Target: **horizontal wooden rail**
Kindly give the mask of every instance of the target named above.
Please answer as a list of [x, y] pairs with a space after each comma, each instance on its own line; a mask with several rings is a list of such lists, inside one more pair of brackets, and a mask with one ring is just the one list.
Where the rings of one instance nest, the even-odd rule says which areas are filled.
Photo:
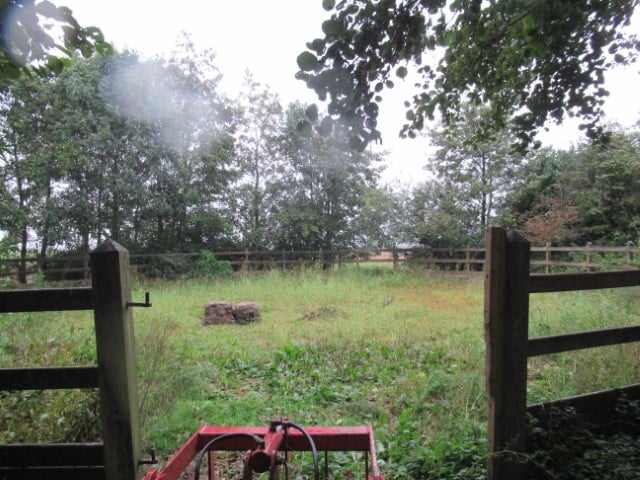
[[4, 467], [0, 466], [0, 479], [5, 480], [50, 480], [54, 479], [75, 480], [106, 480], [106, 471], [104, 466], [90, 466], [76, 467], [72, 466], [58, 467], [32, 467], [28, 468], [18, 467]]
[[614, 415], [616, 403], [622, 396], [629, 400], [636, 400], [640, 399], [640, 384], [635, 384], [624, 387], [615, 388], [574, 396], [552, 401], [532, 404], [527, 406], [527, 412], [536, 418], [540, 418], [546, 413], [552, 413], [553, 409], [561, 408], [559, 409], [572, 408], [579, 412], [580, 414], [593, 417], [594, 420], [601, 421], [606, 417]]
[[22, 467], [26, 466], [37, 467], [47, 466], [51, 467], [80, 466], [102, 466], [104, 462], [104, 447], [102, 443], [76, 443], [72, 444], [8, 444], [0, 445], [0, 467]]
[[75, 388], [82, 389], [98, 387], [98, 370], [97, 366], [85, 366], [83, 367], [68, 367], [14, 368], [0, 369], [0, 390], [28, 390], [51, 389], [70, 389]]
[[613, 345], [640, 341], [640, 326], [634, 326], [630, 327], [621, 327], [588, 331], [566, 334], [533, 338], [529, 339], [527, 345], [527, 353], [528, 357], [557, 353], [582, 349]]
[[84, 288], [56, 289], [33, 289], [0, 291], [0, 313], [15, 312], [69, 311], [72, 310], [88, 310], [93, 308], [92, 288], [82, 287]]
[[552, 274], [543, 275], [539, 274], [530, 275], [529, 284], [529, 289], [530, 293], [540, 293], [613, 288], [636, 286], [640, 285], [640, 269], [631, 270], [604, 272], [572, 273]]

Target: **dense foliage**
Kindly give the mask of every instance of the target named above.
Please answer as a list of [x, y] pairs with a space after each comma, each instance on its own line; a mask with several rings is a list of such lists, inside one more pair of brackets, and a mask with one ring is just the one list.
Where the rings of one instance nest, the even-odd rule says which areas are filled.
[[406, 105], [408, 122], [401, 131], [402, 135], [415, 136], [438, 111], [446, 124], [459, 117], [462, 105], [467, 101], [490, 108], [491, 128], [505, 129], [511, 123], [522, 145], [527, 145], [549, 118], [559, 122], [570, 114], [580, 115], [590, 135], [597, 136], [604, 95], [604, 71], [613, 64], [624, 64], [634, 60], [638, 43], [634, 35], [626, 35], [623, 27], [628, 24], [637, 2], [633, 0], [602, 1], [588, 0], [577, 2], [551, 1], [412, 0], [350, 1], [323, 0], [323, 6], [333, 14], [321, 24], [324, 36], [307, 43], [308, 50], [298, 56], [299, 76], [323, 100], [328, 100], [329, 113], [350, 131], [352, 146], [360, 147], [380, 137], [377, 120], [383, 90], [406, 78], [413, 80], [420, 91]]
[[[19, 78], [23, 74], [29, 76], [34, 72], [40, 75], [48, 75], [52, 73], [60, 73], [64, 67], [70, 64], [69, 57], [78, 50], [86, 59], [96, 52], [103, 54], [109, 54], [113, 48], [105, 40], [100, 29], [93, 27], [81, 27], [68, 7], [58, 6], [47, 0], [41, 1], [0, 0], [0, 80]], [[55, 31], [56, 27], [62, 34], [61, 41], [56, 38]]]
[[[559, 2], [496, 3], [458, 2], [451, 4], [451, 21], [445, 29], [438, 16], [445, 2], [367, 2], [360, 4], [324, 2], [335, 13], [323, 26], [327, 39], [311, 42], [313, 52], [299, 59], [306, 80], [331, 98], [328, 111], [297, 103], [282, 105], [278, 96], [247, 74], [245, 89], [235, 100], [219, 92], [220, 76], [213, 51], [197, 52], [186, 37], [171, 58], [141, 59], [131, 51], [92, 57], [92, 48], [70, 58], [58, 75], [5, 77], [0, 92], [0, 210], [1, 252], [19, 252], [22, 261], [20, 280], [24, 280], [25, 257], [35, 250], [43, 257], [54, 250], [84, 253], [108, 236], [135, 252], [196, 252], [226, 249], [331, 249], [353, 247], [389, 248], [399, 244], [418, 243], [433, 247], [480, 245], [485, 227], [497, 224], [521, 230], [536, 244], [637, 242], [640, 235], [637, 132], [617, 130], [563, 152], [545, 149], [527, 153], [512, 146], [549, 115], [558, 119], [575, 108], [589, 121], [598, 117], [600, 71], [607, 66], [606, 44], [617, 62], [629, 61], [634, 40], [612, 30], [626, 23], [634, 2], [564, 6]], [[364, 87], [390, 88], [391, 66], [414, 59], [440, 42], [445, 53], [438, 70], [418, 69], [427, 79], [421, 87], [441, 91], [409, 111], [407, 133], [417, 129], [435, 107], [442, 109], [443, 121], [429, 131], [429, 140], [436, 150], [429, 164], [431, 180], [413, 189], [379, 185], [383, 154], [360, 148], [375, 130], [376, 100]], [[462, 48], [460, 32], [469, 32], [475, 42], [494, 34], [504, 56], [504, 71], [483, 72], [473, 87], [463, 81], [468, 72], [450, 53]], [[564, 58], [576, 74], [524, 70], [533, 90], [521, 89], [521, 103], [514, 103], [511, 68], [530, 66], [534, 59], [558, 60], [549, 45], [542, 47], [539, 36], [552, 28], [555, 47], [573, 45]], [[563, 8], [574, 8], [575, 19], [561, 18], [570, 33], [560, 33], [559, 25], [541, 25], [541, 19], [567, 13]], [[513, 108], [529, 107], [534, 97], [541, 102], [526, 129]], [[496, 100], [486, 78], [503, 79], [504, 105]], [[550, 92], [567, 100], [562, 106], [548, 101]], [[501, 16], [511, 20], [498, 32], [495, 20]], [[369, 45], [378, 34], [384, 39], [378, 49]], [[589, 79], [579, 74], [586, 67], [595, 69]], [[361, 78], [355, 90], [344, 80]], [[371, 133], [353, 141], [363, 127]], [[402, 65], [395, 70], [402, 78], [408, 73]], [[349, 76], [366, 67], [367, 76]], [[594, 31], [594, 21], [602, 21], [600, 33]], [[336, 115], [346, 117], [347, 123], [335, 123]], [[64, 8], [54, 18], [67, 18]], [[343, 110], [347, 102], [357, 110]], [[512, 125], [521, 137], [509, 132]]]
[[265, 249], [270, 248], [329, 249], [356, 245], [363, 241], [358, 229], [367, 223], [364, 216], [365, 192], [377, 186], [381, 154], [340, 150], [336, 145], [341, 141], [337, 131], [333, 138], [304, 135], [295, 127], [307, 108], [296, 104], [284, 111], [278, 98], [248, 77], [248, 90], [236, 101], [218, 92], [220, 76], [212, 52], [195, 52], [187, 38], [173, 58], [144, 60], [129, 52], [87, 59], [78, 57], [56, 77], [24, 76], [6, 83], [0, 93], [0, 170], [3, 180], [0, 190], [0, 223], [5, 247], [16, 247], [23, 258], [36, 247], [41, 257], [57, 249], [84, 253], [108, 236], [135, 252], [193, 252], [237, 248]]
[[638, 222], [640, 211], [640, 145], [638, 141], [638, 132], [613, 132], [609, 142], [605, 144], [584, 144], [567, 151], [541, 150], [520, 170], [504, 205], [503, 222], [520, 230], [535, 242], [542, 244], [549, 242], [557, 244], [592, 242], [598, 244], [622, 245], [628, 242], [636, 244], [640, 238], [640, 226]]

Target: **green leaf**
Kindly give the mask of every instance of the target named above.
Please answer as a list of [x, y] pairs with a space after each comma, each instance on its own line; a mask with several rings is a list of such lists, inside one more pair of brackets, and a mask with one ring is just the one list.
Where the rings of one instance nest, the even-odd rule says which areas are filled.
[[404, 79], [407, 75], [408, 72], [406, 67], [402, 66], [396, 70], [396, 74], [399, 78]]
[[46, 17], [53, 18], [57, 18], [58, 14], [58, 8], [52, 3], [48, 1], [44, 1], [36, 5], [36, 12], [41, 15]]
[[310, 52], [306, 51], [297, 56], [297, 64], [301, 71], [311, 71], [317, 68], [318, 64], [318, 58]]
[[343, 27], [341, 23], [336, 20], [330, 19], [322, 23], [322, 30], [327, 37], [337, 36], [343, 31]]
[[315, 122], [318, 118], [318, 109], [316, 105], [317, 104], [312, 104], [305, 110], [305, 115], [310, 121]]
[[84, 43], [79, 46], [82, 56], [85, 58], [90, 58], [93, 52], [93, 48], [90, 43], [89, 45], [88, 43]]
[[98, 42], [95, 46], [96, 50], [99, 55], [106, 56], [112, 55], [114, 52], [112, 45], [106, 42]]
[[322, 5], [324, 9], [328, 11], [334, 8], [335, 4], [335, 0], [323, 0]]
[[64, 67], [64, 64], [61, 59], [55, 56], [51, 55], [49, 55], [47, 59], [47, 68], [56, 75], [61, 73]]

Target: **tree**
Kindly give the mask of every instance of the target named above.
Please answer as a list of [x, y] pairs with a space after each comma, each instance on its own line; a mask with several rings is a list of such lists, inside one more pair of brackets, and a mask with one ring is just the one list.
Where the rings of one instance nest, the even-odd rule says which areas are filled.
[[543, 245], [547, 244], [564, 245], [579, 238], [579, 217], [575, 201], [575, 192], [572, 180], [578, 168], [574, 151], [559, 151], [546, 148], [538, 151], [527, 159], [515, 172], [512, 185], [503, 203], [500, 214], [502, 225], [521, 231], [534, 245]]
[[[567, 115], [578, 115], [583, 119], [589, 135], [595, 136], [600, 132], [598, 121], [602, 115], [601, 107], [607, 92], [604, 86], [604, 71], [615, 64], [625, 64], [635, 60], [638, 42], [635, 36], [624, 33], [637, 2], [633, 0], [563, 2], [559, 1], [404, 0], [356, 1], [352, 0], [323, 0], [323, 6], [333, 14], [322, 25], [324, 36], [307, 43], [308, 50], [298, 55], [299, 77], [323, 100], [328, 100], [328, 114], [343, 120], [348, 127], [352, 145], [361, 146], [380, 137], [377, 120], [382, 90], [394, 87], [394, 80], [408, 77], [408, 67], [416, 66], [416, 84], [420, 90], [406, 106], [408, 123], [401, 129], [401, 135], [415, 136], [438, 111], [446, 125], [457, 118], [465, 101], [489, 106], [496, 130], [512, 124], [523, 146], [530, 143], [536, 131], [550, 119], [559, 122]], [[440, 56], [436, 66], [427, 61], [430, 55]]]
[[431, 144], [438, 148], [429, 166], [439, 182], [444, 182], [448, 185], [455, 185], [459, 195], [457, 202], [468, 202], [468, 207], [476, 211], [478, 225], [481, 231], [487, 228], [498, 204], [505, 191], [506, 186], [512, 178], [514, 169], [521, 160], [521, 156], [514, 152], [512, 146], [515, 139], [505, 131], [492, 132], [490, 113], [488, 109], [466, 104], [462, 109], [460, 117], [447, 127], [433, 130], [430, 135]]
[[[62, 72], [63, 67], [70, 65], [69, 57], [78, 50], [86, 59], [94, 53], [107, 54], [112, 53], [112, 47], [105, 41], [101, 31], [95, 27], [81, 27], [68, 7], [57, 6], [47, 0], [40, 1], [36, 4], [35, 0], [0, 0], [0, 80], [14, 79], [23, 74], [30, 75], [32, 71], [40, 75]], [[51, 34], [56, 28], [62, 31], [62, 45]]]
[[0, 170], [3, 180], [3, 193], [0, 208], [3, 212], [0, 222], [0, 227], [14, 244], [19, 245], [20, 258], [18, 278], [22, 282], [26, 281], [26, 257], [32, 231], [40, 232], [44, 252], [48, 241], [49, 228], [52, 223], [48, 214], [52, 193], [52, 183], [61, 175], [61, 164], [53, 155], [54, 138], [47, 128], [51, 120], [51, 83], [28, 78], [22, 78], [15, 81], [10, 96], [5, 89], [0, 94], [0, 108], [1, 118], [0, 135], [4, 148], [0, 150]]
[[[73, 64], [55, 77], [21, 76], [2, 91], [2, 140], [6, 146], [0, 160], [3, 181], [0, 209], [12, 213], [0, 221], [0, 228], [7, 229], [26, 256], [27, 245], [40, 242], [42, 256], [50, 244], [84, 252], [107, 236], [122, 242], [132, 250], [193, 251], [223, 245], [229, 235], [228, 186], [235, 175], [232, 117], [225, 98], [215, 91], [219, 77], [213, 65], [187, 52], [187, 59], [175, 57], [165, 61], [155, 60], [142, 62], [133, 54], [120, 54], [109, 57], [75, 58]], [[124, 90], [115, 87], [124, 81]]]
[[572, 241], [582, 243], [589, 242], [618, 245], [631, 241], [636, 242], [640, 235], [640, 180], [640, 144], [637, 132], [625, 132], [609, 127], [613, 132], [606, 144], [592, 142], [583, 144], [566, 151], [541, 150], [522, 167], [505, 204], [503, 215], [504, 224], [521, 230], [535, 243], [542, 244], [547, 242], [562, 244]]
[[278, 96], [269, 91], [268, 87], [262, 85], [254, 80], [247, 71], [245, 82], [245, 89], [240, 98], [241, 106], [241, 118], [236, 135], [237, 141], [237, 148], [242, 174], [235, 196], [236, 226], [241, 234], [243, 247], [250, 249], [262, 248], [268, 243], [265, 237], [268, 221], [266, 199], [268, 184], [272, 182], [279, 163], [279, 149], [284, 119], [282, 108]]
[[580, 149], [576, 156], [576, 166], [572, 176], [572, 184], [579, 218], [582, 240], [620, 245], [630, 241], [636, 243], [640, 237], [640, 135], [636, 132], [631, 133], [617, 132], [612, 134], [610, 140], [606, 145], [590, 144]]
[[[376, 164], [382, 159], [379, 154], [342, 150], [339, 146], [343, 140], [340, 136], [341, 132], [337, 130], [328, 137], [300, 131], [299, 123], [308, 109], [298, 103], [289, 106], [282, 141], [282, 152], [283, 162], [278, 172], [278, 180], [272, 183], [269, 192], [269, 202], [272, 206], [270, 228], [270, 236], [278, 249], [322, 249], [326, 251], [352, 246], [356, 240], [356, 220], [364, 203], [365, 191], [374, 185], [378, 175]], [[316, 124], [322, 124], [321, 116], [316, 116]]]
[[415, 189], [412, 201], [411, 211], [416, 237], [421, 244], [431, 248], [460, 248], [468, 246], [482, 244], [483, 232], [478, 223], [478, 213], [474, 206], [468, 202], [464, 201], [465, 196], [460, 190], [460, 186], [452, 183], [432, 181], [427, 181]]
[[414, 229], [410, 216], [410, 203], [411, 199], [409, 190], [395, 190], [388, 186], [376, 186], [365, 190], [363, 199], [364, 203], [357, 217], [355, 230], [357, 234], [356, 245], [363, 248], [370, 248], [389, 249], [406, 242], [412, 242], [414, 238]]

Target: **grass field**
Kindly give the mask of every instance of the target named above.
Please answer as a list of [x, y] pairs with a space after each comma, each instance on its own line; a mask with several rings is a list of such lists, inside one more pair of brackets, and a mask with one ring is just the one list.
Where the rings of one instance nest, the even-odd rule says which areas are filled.
[[[148, 289], [154, 307], [135, 310], [136, 343], [139, 360], [139, 391], [145, 448], [155, 448], [162, 458], [171, 453], [202, 424], [263, 425], [283, 414], [300, 425], [374, 425], [381, 467], [387, 479], [424, 478], [484, 479], [486, 396], [484, 390], [483, 277], [449, 276], [425, 272], [362, 266], [324, 273], [313, 270], [294, 274], [277, 271], [225, 280], [196, 280], [140, 284], [133, 295], [139, 297]], [[89, 364], [95, 361], [90, 313], [0, 315], [0, 359], [3, 366]], [[0, 442], [89, 440], [97, 435], [95, 395], [73, 391], [1, 393]], [[531, 359], [529, 402], [637, 382], [640, 371], [640, 357], [637, 346], [630, 345]], [[531, 300], [531, 336], [639, 322], [640, 308], [637, 288], [623, 291], [534, 295]], [[259, 302], [263, 313], [261, 322], [249, 325], [199, 325], [205, 303], [216, 300]], [[351, 478], [356, 457], [336, 454], [332, 460], [335, 478]]]

